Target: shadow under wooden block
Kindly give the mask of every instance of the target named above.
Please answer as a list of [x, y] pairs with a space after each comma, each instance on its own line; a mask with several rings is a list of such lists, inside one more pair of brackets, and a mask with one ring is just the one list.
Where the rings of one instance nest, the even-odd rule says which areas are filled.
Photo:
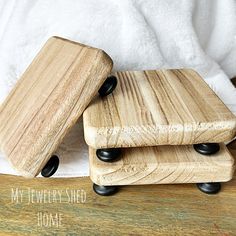
[[236, 76], [232, 78], [231, 81], [236, 88]]
[[130, 148], [122, 149], [122, 155], [119, 161], [111, 163], [107, 163], [99, 160], [96, 155], [96, 151], [91, 148], [89, 149], [90, 169], [90, 176], [93, 182], [99, 185], [109, 186], [112, 185], [133, 185], [156, 184], [166, 184], [189, 183], [220, 182], [225, 182], [232, 179], [234, 171], [234, 160], [225, 145], [221, 143], [219, 152], [213, 155], [208, 156], [197, 153], [192, 146], [162, 146], [138, 148]]

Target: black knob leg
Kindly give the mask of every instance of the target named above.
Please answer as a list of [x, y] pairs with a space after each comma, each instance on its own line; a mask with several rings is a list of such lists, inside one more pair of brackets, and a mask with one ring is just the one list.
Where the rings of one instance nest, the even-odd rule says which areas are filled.
[[196, 151], [201, 154], [205, 155], [209, 155], [217, 153], [220, 149], [220, 145], [217, 143], [203, 143], [201, 144], [194, 144], [193, 146]]
[[199, 190], [207, 194], [218, 194], [216, 193], [220, 192], [221, 188], [221, 183], [217, 182], [213, 183], [198, 183], [197, 186]]
[[114, 194], [118, 192], [118, 187], [116, 186], [100, 186], [96, 184], [93, 184], [93, 188], [94, 192], [98, 194], [98, 195], [105, 196], [109, 196]]
[[59, 160], [58, 156], [54, 155], [53, 155], [49, 160], [42, 170], [41, 173], [42, 176], [45, 177], [50, 177], [57, 171], [59, 164]]
[[113, 148], [109, 149], [98, 149], [96, 152], [97, 157], [102, 161], [107, 162], [112, 162], [116, 161], [120, 158], [121, 154], [121, 149], [117, 148]]
[[109, 76], [105, 81], [101, 87], [98, 92], [101, 97], [104, 97], [112, 93], [115, 89], [117, 85], [117, 78], [114, 76]]

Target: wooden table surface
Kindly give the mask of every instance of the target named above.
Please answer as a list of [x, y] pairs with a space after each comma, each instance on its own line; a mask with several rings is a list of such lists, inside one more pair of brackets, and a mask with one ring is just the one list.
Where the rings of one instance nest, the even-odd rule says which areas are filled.
[[[120, 192], [113, 196], [107, 197], [102, 197], [97, 195], [92, 191], [90, 178], [52, 179], [26, 179], [19, 177], [0, 175], [0, 195], [0, 235], [117, 235], [236, 235], [236, 175], [232, 181], [224, 184], [221, 192], [217, 195], [211, 196], [201, 193], [193, 184], [179, 185], [165, 185], [131, 186], [123, 187]], [[17, 187], [19, 192], [23, 189], [22, 200], [19, 193], [17, 201], [16, 191]], [[40, 190], [45, 192], [45, 198], [40, 198], [38, 194]], [[236, 142], [231, 147], [231, 151], [236, 155]], [[32, 194], [29, 202], [28, 190]], [[47, 194], [51, 194], [50, 200]], [[39, 203], [36, 198], [36, 191]]]

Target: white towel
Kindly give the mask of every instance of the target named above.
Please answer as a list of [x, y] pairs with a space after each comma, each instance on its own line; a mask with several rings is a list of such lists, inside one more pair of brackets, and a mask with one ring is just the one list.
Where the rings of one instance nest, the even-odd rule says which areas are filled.
[[[144, 0], [69, 0], [33, 0], [0, 0], [0, 103], [1, 103], [45, 42], [51, 36], [56, 35], [64, 37], [103, 49], [111, 56], [114, 62], [114, 70], [138, 70], [164, 68], [190, 67], [198, 71], [229, 108], [236, 114], [236, 91], [228, 77], [236, 75], [236, 0], [230, 0]], [[84, 142], [81, 121], [66, 138], [66, 144], [62, 144], [59, 150], [61, 165], [55, 176], [59, 177], [66, 176], [81, 176], [88, 175], [88, 158], [87, 147]], [[0, 173], [16, 174], [1, 155], [0, 160]]]

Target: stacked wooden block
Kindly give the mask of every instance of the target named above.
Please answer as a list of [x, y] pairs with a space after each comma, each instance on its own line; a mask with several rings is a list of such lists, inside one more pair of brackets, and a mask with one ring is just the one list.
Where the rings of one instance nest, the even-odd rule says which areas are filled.
[[41, 172], [43, 176], [48, 177], [54, 174], [59, 164], [58, 156], [52, 155], [62, 141], [65, 136], [76, 122], [93, 98], [98, 92], [103, 96], [109, 94], [116, 85], [113, 81], [107, 78], [111, 71], [113, 63], [111, 59], [106, 53], [101, 50], [61, 38], [57, 37], [52, 37], [46, 43], [17, 83], [0, 108], [0, 146], [1, 150], [8, 158], [13, 166], [19, 174], [28, 177], [34, 177]]
[[102, 99], [98, 98], [87, 108], [83, 115], [84, 123], [85, 140], [89, 146], [90, 168], [90, 175], [94, 185], [94, 190], [101, 195], [109, 195], [117, 191], [117, 186], [125, 185], [159, 184], [182, 183], [198, 183], [198, 188], [207, 193], [217, 193], [220, 189], [220, 182], [228, 181], [232, 178], [234, 169], [234, 161], [223, 142], [227, 141], [234, 137], [236, 124], [234, 116], [197, 73], [189, 69], [180, 69], [178, 70], [136, 71], [117, 72], [118, 85], [115, 91], [107, 97]]

